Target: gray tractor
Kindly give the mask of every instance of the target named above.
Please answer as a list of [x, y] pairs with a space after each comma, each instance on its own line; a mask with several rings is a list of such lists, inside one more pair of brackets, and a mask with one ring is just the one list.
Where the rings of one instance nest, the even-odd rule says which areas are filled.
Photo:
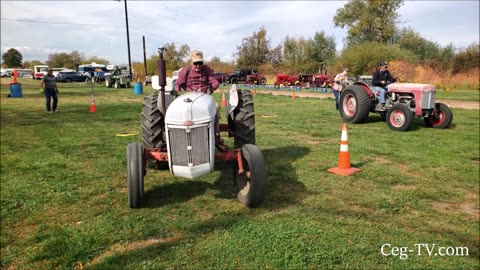
[[[239, 201], [247, 207], [256, 207], [263, 199], [266, 177], [266, 173], [263, 155], [260, 150], [255, 144], [255, 119], [252, 93], [247, 90], [237, 90], [236, 84], [232, 86], [228, 92], [228, 104], [226, 108], [226, 116], [229, 124], [219, 124], [219, 117], [216, 103], [214, 97], [208, 93], [187, 89], [187, 93], [177, 96], [166, 93], [165, 88], [167, 81], [165, 73], [165, 62], [163, 58], [163, 47], [159, 52], [159, 59], [157, 65], [160, 75], [152, 77], [152, 87], [158, 91], [146, 95], [143, 102], [141, 132], [143, 145], [135, 142], [127, 145], [127, 183], [129, 207], [134, 208], [141, 207], [144, 200], [144, 177], [148, 169], [169, 169], [173, 175], [186, 178], [196, 178], [209, 173], [213, 171], [217, 162], [226, 161], [231, 163], [233, 169], [234, 187]], [[225, 132], [234, 139], [234, 149], [230, 148], [220, 136], [220, 132]], [[192, 82], [196, 84], [209, 83], [197, 80]]]

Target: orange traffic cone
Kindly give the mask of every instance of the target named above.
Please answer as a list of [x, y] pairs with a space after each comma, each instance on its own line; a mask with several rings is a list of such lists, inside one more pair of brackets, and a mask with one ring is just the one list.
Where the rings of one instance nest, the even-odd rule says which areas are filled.
[[295, 92], [293, 92], [291, 96], [291, 99], [295, 99]]
[[359, 168], [355, 168], [350, 166], [350, 158], [348, 148], [347, 123], [343, 123], [341, 138], [340, 149], [338, 165], [338, 167], [336, 167], [328, 169], [328, 171], [337, 174], [348, 176], [352, 174], [360, 171], [360, 169]]
[[227, 105], [227, 103], [225, 97], [224, 90], [222, 89], [221, 105], [222, 107], [226, 107]]
[[96, 112], [96, 107], [94, 99], [92, 99], [91, 102], [90, 108], [90, 112], [92, 113]]
[[139, 83], [141, 82], [140, 78], [140, 74], [137, 74], [137, 81], [136, 79], [137, 83]]
[[18, 73], [17, 69], [14, 69], [13, 74], [13, 79], [11, 83], [9, 84], [17, 84], [17, 81]]
[[256, 96], [257, 92], [256, 94], [256, 89], [254, 89], [253, 92], [253, 96]]

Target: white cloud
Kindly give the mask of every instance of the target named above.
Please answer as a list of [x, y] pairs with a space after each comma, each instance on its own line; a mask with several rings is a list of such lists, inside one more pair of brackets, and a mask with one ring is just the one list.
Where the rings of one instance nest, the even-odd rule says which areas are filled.
[[[342, 48], [346, 30], [334, 27], [332, 20], [337, 8], [342, 7], [347, 1], [128, 1], [128, 12], [132, 61], [143, 61], [142, 35], [146, 37], [147, 58], [157, 53], [157, 48], [172, 42], [179, 46], [185, 44], [191, 48], [204, 50], [207, 59], [217, 55], [224, 60], [233, 60], [233, 54], [244, 38], [250, 36], [261, 27], [266, 28], [272, 47], [281, 44], [287, 35], [294, 37], [311, 37], [317, 32], [324, 31], [326, 35], [335, 37], [338, 49]], [[1, 1], [1, 48], [3, 52], [11, 47], [18, 48], [26, 61], [35, 59], [46, 61], [50, 53], [78, 51], [88, 56], [97, 56], [106, 58], [113, 63], [128, 63], [125, 23], [124, 2], [106, 1]], [[461, 48], [479, 40], [479, 1], [406, 1], [399, 11], [404, 26], [411, 27], [424, 37], [444, 45], [451, 43]], [[59, 22], [69, 24], [51, 24], [3, 20], [6, 19]]]

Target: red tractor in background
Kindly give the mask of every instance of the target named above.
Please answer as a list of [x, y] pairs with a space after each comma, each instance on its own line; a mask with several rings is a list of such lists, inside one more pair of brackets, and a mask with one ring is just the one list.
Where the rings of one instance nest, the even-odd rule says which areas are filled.
[[258, 73], [253, 73], [251, 74], [246, 76], [246, 78], [245, 83], [248, 84], [265, 85], [266, 85], [267, 81], [265, 77], [262, 74]]
[[319, 69], [318, 74], [314, 74], [313, 76], [312, 83], [312, 87], [318, 87], [322, 88], [327, 87], [331, 88], [334, 80], [334, 76], [328, 75], [327, 65], [323, 62], [322, 62]]
[[294, 85], [296, 80], [298, 76], [294, 75], [292, 76], [285, 74], [281, 73], [283, 74], [278, 74], [276, 75], [274, 85], [277, 86], [284, 85], [282, 86], [287, 86]]

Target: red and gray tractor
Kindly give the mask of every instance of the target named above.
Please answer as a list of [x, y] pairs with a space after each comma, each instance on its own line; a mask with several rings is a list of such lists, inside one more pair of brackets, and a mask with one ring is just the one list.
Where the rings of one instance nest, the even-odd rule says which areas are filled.
[[423, 118], [426, 126], [441, 129], [447, 128], [451, 125], [453, 118], [453, 113], [447, 105], [442, 103], [436, 103], [436, 90], [434, 85], [414, 83], [392, 83], [387, 86], [386, 97], [386, 102], [384, 106], [379, 105], [379, 99], [378, 92], [374, 91], [367, 85], [361, 82], [357, 82], [352, 85], [347, 86], [341, 93], [340, 100], [340, 114], [344, 122], [355, 123], [360, 123], [365, 122], [370, 112], [380, 114], [382, 119], [386, 121], [390, 129], [396, 131], [407, 131], [412, 127], [415, 116]]
[[[220, 124], [216, 101], [211, 94], [188, 89], [188, 85], [196, 85], [204, 83], [207, 88], [209, 83], [202, 80], [188, 81], [179, 86], [186, 89], [186, 93], [175, 97], [174, 93], [166, 93], [165, 88], [166, 84], [165, 63], [163, 56], [164, 48], [160, 48], [157, 64], [159, 75], [152, 77], [152, 88], [159, 90], [144, 97], [142, 112], [141, 133], [143, 144], [131, 143], [127, 145], [127, 183], [129, 208], [140, 208], [144, 200], [144, 178], [148, 169], [164, 169], [168, 168], [173, 175], [186, 178], [196, 178], [214, 171], [215, 165], [218, 161], [230, 162], [233, 168], [234, 186], [239, 201], [247, 207], [257, 207], [263, 199], [266, 180], [266, 170], [263, 156], [260, 150], [255, 144], [255, 121], [253, 97], [251, 92], [246, 90], [237, 90], [237, 85], [232, 85], [228, 93], [226, 112], [227, 124]], [[226, 132], [229, 137], [233, 137], [234, 148], [230, 148], [220, 136], [220, 132]]]

